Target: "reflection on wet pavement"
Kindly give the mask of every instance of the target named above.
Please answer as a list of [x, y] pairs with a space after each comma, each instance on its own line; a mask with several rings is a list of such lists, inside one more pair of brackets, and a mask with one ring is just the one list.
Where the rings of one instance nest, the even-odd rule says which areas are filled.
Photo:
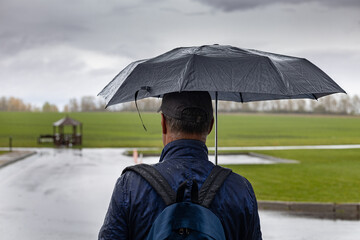
[[[85, 149], [81, 150], [65, 149], [35, 149], [39, 153], [24, 160], [0, 169], [0, 233], [1, 239], [28, 239], [32, 240], [59, 239], [77, 240], [88, 239], [96, 239], [104, 218], [116, 179], [119, 177], [124, 167], [134, 164], [132, 157], [123, 156], [124, 149]], [[360, 221], [340, 221], [312, 219], [283, 215], [277, 212], [260, 211], [260, 214], [264, 239], [305, 239], [330, 240], [334, 239], [356, 240], [360, 235]]]

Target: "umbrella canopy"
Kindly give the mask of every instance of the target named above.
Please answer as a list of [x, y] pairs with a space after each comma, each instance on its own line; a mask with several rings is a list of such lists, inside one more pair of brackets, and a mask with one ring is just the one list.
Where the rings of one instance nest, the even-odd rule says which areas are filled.
[[139, 99], [150, 97], [161, 97], [164, 93], [189, 91], [208, 91], [214, 100], [217, 92], [219, 100], [243, 102], [266, 100], [307, 98], [316, 99], [331, 94], [345, 91], [340, 87], [325, 73], [306, 59], [247, 49], [243, 49], [230, 46], [214, 45], [207, 45], [198, 47], [187, 47], [177, 48], [154, 58], [134, 62], [129, 65], [116, 76], [99, 94], [105, 98], [107, 106], [135, 100], [135, 96]]
[[183, 47], [174, 49], [154, 58], [136, 61], [130, 64], [115, 77], [99, 94], [106, 99], [107, 106], [150, 97], [161, 97], [165, 93], [188, 91], [208, 91], [215, 102], [215, 163], [217, 164], [217, 101], [222, 100], [241, 102], [268, 100], [310, 98], [315, 99], [334, 93], [345, 93], [345, 91], [320, 69], [306, 59], [253, 50], [215, 44], [196, 47]]

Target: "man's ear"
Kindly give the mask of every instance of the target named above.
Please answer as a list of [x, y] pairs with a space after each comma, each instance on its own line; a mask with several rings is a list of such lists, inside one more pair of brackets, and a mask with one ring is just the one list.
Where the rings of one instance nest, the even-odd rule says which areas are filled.
[[166, 120], [163, 114], [161, 112], [161, 119], [162, 133], [165, 134], [167, 133]]
[[212, 118], [209, 129], [208, 133], [209, 135], [211, 131], [212, 131], [214, 123], [214, 118]]

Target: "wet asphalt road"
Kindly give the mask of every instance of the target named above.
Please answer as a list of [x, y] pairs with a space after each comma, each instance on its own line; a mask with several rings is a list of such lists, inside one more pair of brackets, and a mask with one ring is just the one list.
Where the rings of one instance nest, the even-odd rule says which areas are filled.
[[[18, 239], [40, 240], [51, 239], [66, 239], [70, 240], [97, 239], [97, 234], [104, 218], [115, 181], [119, 176], [123, 168], [134, 163], [132, 158], [123, 156], [121, 149], [85, 149], [81, 150], [63, 149], [40, 149], [37, 154], [26, 159], [0, 169], [0, 238], [5, 240]], [[330, 240], [334, 239], [355, 240], [360, 239], [360, 221], [351, 221], [310, 219], [290, 216], [275, 212], [260, 211], [263, 239], [275, 239], [279, 240], [292, 239], [296, 240], [305, 239]]]

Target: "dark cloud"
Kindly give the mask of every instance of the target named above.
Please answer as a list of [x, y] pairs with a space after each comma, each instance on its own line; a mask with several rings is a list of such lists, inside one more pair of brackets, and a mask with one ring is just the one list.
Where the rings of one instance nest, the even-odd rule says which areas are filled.
[[66, 36], [69, 35], [58, 31], [54, 31], [43, 29], [34, 29], [31, 31], [25, 31], [18, 32], [13, 30], [9, 30], [0, 32], [0, 42], [2, 43], [0, 47], [1, 51], [0, 50], [0, 55], [14, 55], [20, 52], [30, 49], [49, 46], [49, 45], [53, 45], [66, 43], [70, 39]]
[[245, 10], [250, 9], [267, 6], [277, 4], [293, 4], [316, 3], [327, 6], [340, 7], [360, 7], [360, 0], [341, 0], [343, 1], [335, 0], [301, 0], [303, 1], [295, 0], [240, 0], [242, 1], [236, 0], [194, 0], [213, 7], [227, 12], [239, 10]]
[[[112, 46], [109, 44], [104, 44], [104, 38], [109, 42], [113, 41], [114, 35], [121, 34], [118, 30], [127, 24], [120, 19], [134, 10], [131, 3], [117, 3], [117, 1], [108, 1], [104, 4], [94, 0], [84, 1], [75, 1], [70, 4], [65, 4], [61, 1], [32, 0], [30, 1], [16, 1], [2, 1], [0, 4], [0, 38], [2, 43], [0, 47], [1, 54], [15, 54], [24, 50], [44, 46], [62, 44], [66, 44], [86, 49], [92, 49], [96, 51], [105, 51]], [[115, 26], [112, 33], [110, 28]], [[110, 32], [112, 38], [108, 37]]]
[[[300, 1], [290, 0], [267, 1], [255, 0], [236, 1], [226, 0], [187, 0], [181, 1], [149, 0], [109, 0], [105, 1], [91, 0], [78, 0], [68, 3], [58, 0], [0, 0], [0, 86], [3, 95], [22, 97], [26, 100], [36, 99], [66, 102], [71, 97], [91, 94], [96, 95], [118, 72], [132, 61], [153, 57], [176, 47], [217, 43], [257, 49], [291, 55], [307, 49], [326, 49], [339, 48], [358, 49], [359, 36], [358, 25], [359, 18], [357, 12], [360, 1], [317, 1], [324, 6], [357, 6], [354, 9], [333, 8], [329, 11], [302, 5], [297, 8], [293, 7]], [[330, 55], [326, 52], [305, 52], [303, 57], [308, 57], [340, 80], [359, 76], [358, 67], [360, 52]], [[350, 67], [343, 65], [338, 67], [336, 59], [346, 59], [351, 62]], [[229, 14], [225, 12], [240, 9], [255, 9], [241, 14]], [[275, 8], [260, 8], [272, 4], [276, 4]], [[315, 3], [315, 0], [305, 0], [305, 3]], [[48, 90], [56, 89], [56, 94]], [[17, 86], [23, 86], [21, 92]]]

